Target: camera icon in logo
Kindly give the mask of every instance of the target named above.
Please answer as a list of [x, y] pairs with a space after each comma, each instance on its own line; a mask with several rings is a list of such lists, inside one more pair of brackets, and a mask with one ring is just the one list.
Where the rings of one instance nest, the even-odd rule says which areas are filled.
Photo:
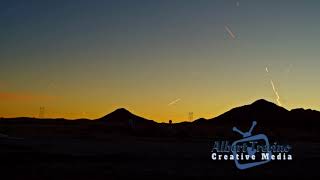
[[[264, 145], [269, 146], [269, 141], [266, 135], [262, 134], [260, 134], [252, 136], [251, 132], [257, 123], [256, 121], [253, 121], [250, 130], [247, 132], [243, 132], [238, 129], [235, 127], [233, 127], [233, 131], [237, 132], [243, 136], [243, 139], [241, 139], [237, 140], [232, 143], [232, 147], [234, 147], [240, 144], [253, 142], [257, 141], [261, 141], [264, 142]], [[271, 161], [270, 155], [271, 157], [272, 153], [270, 150], [266, 150], [268, 151], [264, 153], [268, 153], [269, 157], [269, 158], [266, 159], [261, 161], [244, 163], [239, 162], [239, 160], [235, 158], [235, 163], [237, 168], [242, 170], [263, 164], [264, 164]], [[247, 147], [246, 152], [247, 152], [249, 156], [255, 155], [257, 151], [256, 149], [252, 144], [252, 147]], [[237, 147], [236, 149], [232, 148], [232, 152], [235, 157], [236, 157], [237, 153]]]

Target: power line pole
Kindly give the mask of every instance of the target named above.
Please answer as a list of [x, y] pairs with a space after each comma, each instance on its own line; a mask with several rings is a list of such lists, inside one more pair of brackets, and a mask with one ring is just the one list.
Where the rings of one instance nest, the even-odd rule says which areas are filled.
[[188, 115], [189, 122], [193, 121], [193, 112], [189, 112]]
[[45, 112], [45, 107], [41, 106], [43, 107], [40, 107], [39, 114], [39, 118], [41, 118], [39, 119], [44, 118]]

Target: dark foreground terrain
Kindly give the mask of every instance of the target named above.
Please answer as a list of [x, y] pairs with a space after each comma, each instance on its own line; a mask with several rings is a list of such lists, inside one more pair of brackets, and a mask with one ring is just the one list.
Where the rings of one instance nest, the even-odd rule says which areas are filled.
[[211, 160], [212, 139], [193, 139], [159, 138], [123, 137], [110, 137], [99, 139], [86, 139], [82, 140], [77, 138], [63, 139], [56, 138], [14, 139], [0, 141], [1, 147], [0, 151], [1, 167], [1, 174], [5, 175], [13, 179], [93, 179], [114, 178], [121, 177], [125, 178], [142, 177], [154, 179], [166, 177], [174, 178], [193, 177], [236, 176], [255, 176], [259, 177], [274, 176], [319, 176], [318, 171], [318, 163], [320, 159], [320, 142], [298, 142], [293, 145], [293, 161], [273, 161], [269, 163], [246, 170], [238, 170], [233, 161], [215, 161]]
[[[193, 122], [173, 124], [159, 123], [136, 116], [123, 109], [119, 109], [102, 118], [93, 121], [89, 120], [39, 119], [26, 118], [0, 119], [0, 171], [2, 179], [30, 179], [34, 180], [61, 179], [116, 179], [120, 178], [131, 179], [135, 178], [156, 179], [174, 179], [190, 177], [200, 178], [223, 177], [227, 176], [238, 177], [301, 176], [305, 177], [320, 176], [318, 170], [320, 159], [320, 133], [319, 126], [320, 114], [316, 111], [299, 109], [289, 111], [263, 100], [259, 100], [250, 105], [236, 108], [216, 118], [210, 120], [200, 119]], [[234, 161], [215, 161], [210, 158], [214, 140], [227, 140], [232, 141], [243, 138], [231, 130], [234, 125], [244, 131], [249, 130], [253, 119], [258, 122], [251, 135], [262, 133], [267, 135], [270, 142], [277, 142], [291, 145], [293, 160], [280, 161], [276, 160], [263, 165], [244, 170], [240, 170], [236, 168]]]

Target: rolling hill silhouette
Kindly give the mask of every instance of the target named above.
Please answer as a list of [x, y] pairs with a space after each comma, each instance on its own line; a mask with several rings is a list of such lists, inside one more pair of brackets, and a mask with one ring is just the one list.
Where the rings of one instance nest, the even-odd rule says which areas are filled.
[[216, 117], [206, 120], [196, 120], [195, 123], [204, 124], [213, 124], [221, 126], [222, 125], [245, 126], [250, 126], [252, 121], [257, 121], [264, 126], [272, 126], [275, 124], [281, 125], [285, 124], [289, 121], [290, 111], [271, 102], [262, 99], [256, 101], [251, 104], [238, 107], [232, 109]]
[[176, 123], [171, 125], [164, 123], [159, 123], [136, 115], [123, 108], [118, 109], [97, 120], [113, 128], [113, 131], [117, 131], [114, 129], [122, 129], [122, 132], [126, 132], [126, 129], [135, 129], [135, 133], [146, 135], [166, 136], [169, 134], [175, 136], [175, 135], [184, 137], [197, 136], [206, 137], [229, 136], [234, 137], [239, 135], [232, 132], [232, 127], [235, 126], [245, 131], [251, 126], [252, 121], [258, 121], [256, 132], [267, 132], [272, 136], [295, 137], [301, 137], [309, 134], [313, 136], [320, 134], [315, 132], [315, 127], [318, 127], [320, 118], [320, 112], [312, 110], [296, 109], [288, 110], [264, 99], [260, 99], [250, 104], [234, 108], [216, 117], [209, 119], [200, 118], [192, 122], [188, 122]]
[[[183, 137], [198, 136], [204, 137], [231, 136], [238, 135], [231, 131], [234, 126], [245, 131], [251, 126], [252, 121], [258, 121], [257, 127], [255, 128], [256, 132], [270, 132], [268, 133], [275, 136], [292, 137], [319, 136], [320, 112], [312, 110], [296, 109], [288, 110], [264, 99], [260, 99], [248, 105], [234, 108], [216, 117], [209, 119], [201, 118], [192, 122], [186, 122], [170, 124], [165, 123], [161, 123], [138, 116], [123, 108], [120, 108], [96, 120], [88, 120], [82, 119], [69, 121], [64, 119], [47, 119], [25, 118], [10, 118], [12, 119], [0, 118], [0, 124], [3, 126], [15, 126], [15, 129], [8, 127], [11, 131], [22, 131], [26, 134], [30, 131], [31, 135], [37, 132], [44, 132], [54, 134], [58, 131], [60, 132], [77, 134], [77, 129], [86, 129], [88, 134], [97, 132], [110, 133], [130, 134], [148, 136], [179, 136]], [[84, 134], [85, 132], [82, 131], [78, 133]], [[51, 126], [55, 129], [49, 129]], [[49, 130], [44, 130], [46, 128]], [[3, 133], [8, 134], [2, 131]]]
[[[273, 118], [281, 116], [285, 116], [287, 115], [289, 111], [284, 108], [263, 99], [261, 99], [252, 103], [252, 104], [234, 108], [214, 118], [207, 120], [208, 122], [220, 120], [218, 121], [226, 121], [234, 123], [238, 123], [238, 122], [242, 123], [245, 121], [251, 121], [255, 119], [257, 120], [261, 120], [261, 119], [265, 120], [268, 118]], [[203, 120], [202, 120], [198, 122], [207, 122]]]
[[263, 126], [268, 127], [279, 127], [283, 128], [290, 127], [311, 127], [315, 125], [319, 124], [320, 116], [320, 112], [308, 109], [309, 110], [299, 109], [294, 109], [290, 111], [271, 102], [261, 99], [256, 101], [251, 104], [240, 107], [235, 108], [215, 118], [208, 120], [211, 121], [216, 120], [223, 121], [226, 123], [230, 123], [241, 126], [241, 124], [246, 123], [250, 123], [254, 120], [260, 122]]
[[[317, 170], [319, 160], [320, 132], [319, 124], [320, 118], [320, 112], [312, 110], [297, 109], [289, 110], [262, 99], [251, 104], [234, 108], [214, 118], [208, 119], [201, 118], [192, 122], [172, 123], [174, 124], [161, 123], [138, 116], [123, 108], [118, 109], [96, 120], [81, 119], [77, 120], [53, 119], [19, 118], [0, 118], [0, 156], [3, 163], [2, 169], [6, 167], [10, 170], [14, 169], [15, 174], [22, 174], [29, 179], [34, 176], [33, 172], [50, 172], [50, 176], [41, 179], [49, 179], [53, 176], [64, 176], [66, 172], [72, 170], [75, 179], [80, 179], [85, 174], [89, 174], [91, 179], [92, 172], [96, 174], [106, 173], [110, 176], [116, 174], [130, 179], [136, 175], [143, 175], [150, 174], [152, 179], [156, 175], [168, 175], [168, 166], [172, 166], [172, 172], [176, 172], [176, 176], [185, 178], [185, 174], [202, 178], [204, 173], [209, 176], [239, 175], [232, 161], [225, 162], [211, 161], [210, 154], [214, 140], [226, 140], [230, 142], [244, 138], [239, 134], [232, 131], [234, 126], [244, 132], [248, 131], [253, 121], [258, 121], [251, 135], [265, 134], [271, 142], [278, 142], [282, 144], [289, 144], [293, 146], [294, 161], [270, 163], [266, 165], [267, 171], [261, 168], [254, 168], [250, 171], [245, 171], [244, 177], [251, 175], [255, 176], [263, 174], [277, 174], [284, 175], [295, 173], [295, 175], [318, 175]], [[127, 171], [131, 173], [122, 173]]]
[[[232, 109], [216, 117], [208, 119], [200, 118], [192, 122], [187, 122], [177, 123], [174, 125], [181, 124], [218, 124], [232, 124], [236, 125], [247, 124], [251, 124], [252, 121], [257, 121], [267, 126], [271, 126], [275, 124], [275, 123], [279, 126], [286, 125], [284, 126], [289, 126], [297, 124], [302, 124], [301, 122], [309, 122], [303, 124], [307, 125], [313, 125], [316, 121], [320, 120], [320, 112], [313, 110], [308, 109], [306, 110], [301, 108], [290, 110], [290, 111], [273, 103], [263, 99], [259, 99], [251, 104], [238, 107]], [[156, 121], [144, 118], [136, 115], [124, 108], [120, 108], [96, 120], [107, 123], [114, 124], [127, 124], [131, 122], [141, 124], [150, 124], [157, 123]]]
[[271, 102], [261, 99], [256, 101], [251, 104], [238, 107], [232, 109], [226, 112], [219, 116], [207, 120], [203, 119], [195, 120], [197, 121], [192, 122], [197, 125], [197, 129], [201, 129], [201, 133], [195, 130], [194, 134], [199, 133], [206, 136], [229, 136], [227, 135], [234, 136], [229, 133], [233, 133], [230, 129], [235, 126], [245, 131], [251, 126], [252, 121], [256, 121], [259, 123], [255, 129], [256, 132], [268, 132], [272, 136], [287, 138], [293, 138], [314, 137], [320, 135], [317, 131], [319, 130], [320, 118], [320, 112], [312, 110], [296, 109], [290, 110], [290, 111]]

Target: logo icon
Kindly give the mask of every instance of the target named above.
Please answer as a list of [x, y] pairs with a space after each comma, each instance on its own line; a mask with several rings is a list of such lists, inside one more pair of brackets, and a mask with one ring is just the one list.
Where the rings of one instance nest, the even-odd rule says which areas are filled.
[[[253, 146], [249, 147], [246, 147], [246, 152], [247, 152], [249, 156], [251, 156], [255, 155], [257, 151], [255, 146], [253, 142], [261, 142], [261, 141], [265, 144], [263, 145], [269, 146], [269, 141], [266, 135], [262, 134], [254, 135], [252, 137], [252, 132], [257, 123], [256, 121], [253, 121], [250, 130], [247, 132], [243, 132], [238, 129], [239, 128], [233, 127], [233, 131], [237, 132], [243, 136], [243, 139], [241, 139], [237, 140], [232, 143], [232, 146], [236, 146], [240, 144], [247, 143], [251, 144]], [[238, 159], [234, 159], [235, 163], [237, 168], [243, 170], [243, 169], [247, 169], [252, 167], [264, 164], [271, 161], [271, 158], [267, 158], [268, 159], [256, 162], [241, 163]], [[236, 149], [232, 149], [232, 152], [235, 157], [237, 155], [237, 151]], [[269, 157], [273, 154], [272, 153], [269, 149], [267, 153], [269, 156]]]

